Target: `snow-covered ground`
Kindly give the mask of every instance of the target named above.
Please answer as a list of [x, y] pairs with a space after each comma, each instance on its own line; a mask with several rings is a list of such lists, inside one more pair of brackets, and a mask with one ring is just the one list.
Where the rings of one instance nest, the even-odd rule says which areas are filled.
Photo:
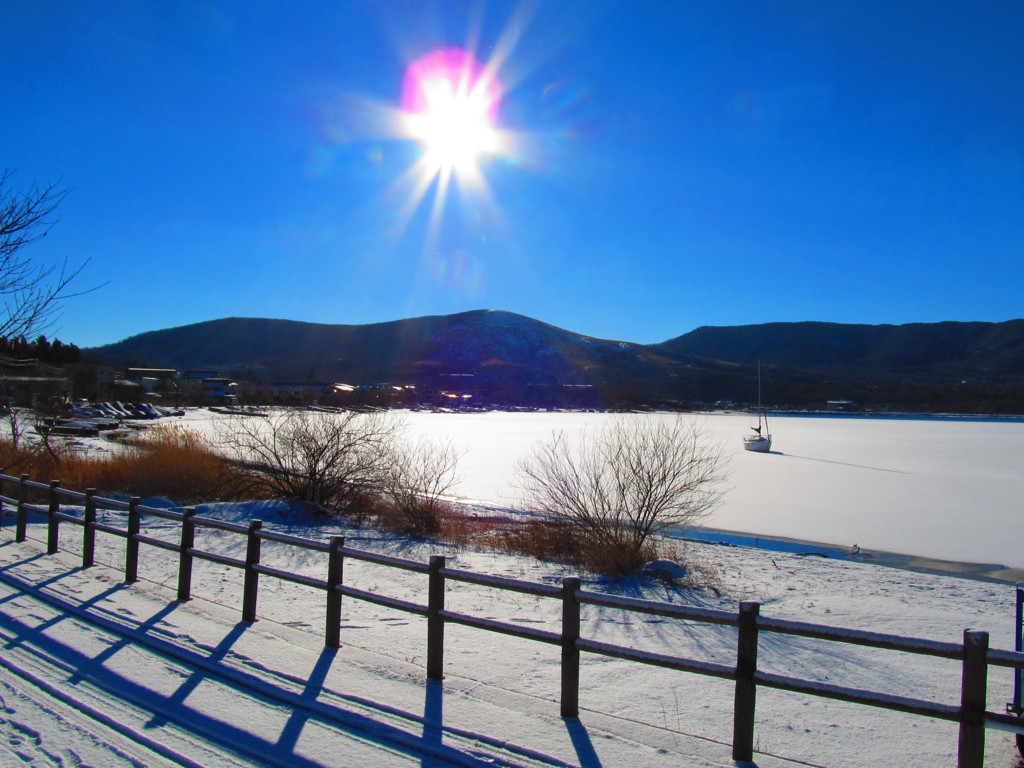
[[[425, 685], [425, 622], [419, 617], [345, 598], [341, 652], [322, 652], [323, 593], [263, 577], [256, 625], [240, 624], [241, 578], [237, 570], [197, 561], [192, 603], [175, 604], [176, 554], [144, 546], [139, 584], [123, 588], [119, 572], [101, 567], [83, 572], [69, 555], [43, 556], [41, 541], [14, 544], [8, 528], [0, 545], [0, 694], [4, 702], [0, 764], [37, 766], [202, 765], [334, 766], [371, 765], [726, 766], [730, 761], [732, 685], [725, 681], [607, 658], [583, 656], [580, 723], [558, 720], [558, 648], [449, 624], [444, 685]], [[759, 600], [763, 615], [957, 642], [966, 627], [991, 631], [993, 647], [1012, 647], [1014, 589], [1009, 585], [718, 544], [686, 543], [684, 557], [694, 565], [696, 586], [674, 586], [653, 580], [584, 578], [584, 589], [731, 610], [742, 600]], [[763, 768], [801, 764], [842, 767], [954, 765], [958, 729], [950, 723], [762, 689], [758, 696], [755, 764]], [[767, 671], [955, 704], [959, 694], [959, 663], [770, 634], [761, 637], [760, 666]], [[317, 538], [341, 533], [351, 546], [422, 561], [441, 551], [456, 568], [546, 583], [559, 583], [564, 569], [519, 557], [455, 550], [317, 522], [281, 503], [204, 506], [199, 514], [239, 522], [260, 517], [270, 529]], [[735, 635], [732, 630], [584, 606], [584, 637], [725, 664], [734, 663]], [[559, 607], [555, 601], [464, 584], [449, 584], [448, 607], [453, 610], [558, 632]], [[426, 601], [424, 576], [351, 560], [346, 563], [346, 584], [422, 604]], [[324, 578], [323, 554], [265, 543], [263, 563]], [[989, 730], [987, 766], [1019, 766], [1010, 734]], [[205, 531], [196, 546], [221, 554], [242, 558], [245, 538], [225, 532]], [[1000, 711], [1012, 695], [1009, 671], [995, 669], [989, 683], [989, 709]], [[123, 541], [100, 535], [99, 561], [116, 566], [122, 561]], [[147, 518], [145, 533], [176, 541], [175, 523]], [[78, 550], [78, 529], [63, 527], [62, 548]], [[101, 521], [124, 526], [123, 513], [106, 512]], [[31, 526], [34, 539], [46, 538], [42, 527]]]
[[[57, 766], [355, 766], [730, 766], [732, 685], [725, 681], [584, 654], [579, 723], [558, 719], [558, 649], [451, 624], [447, 629], [445, 682], [425, 685], [425, 623], [421, 618], [346, 598], [340, 652], [322, 651], [323, 595], [312, 589], [264, 578], [256, 625], [240, 624], [241, 578], [236, 570], [197, 562], [192, 603], [175, 604], [176, 554], [144, 546], [139, 584], [123, 588], [116, 570], [78, 570], [69, 555], [43, 556], [41, 543], [13, 544], [8, 528], [0, 537], [0, 691], [0, 765]], [[779, 455], [755, 456], [736, 449], [727, 504], [712, 524], [773, 534], [773, 528], [730, 521], [838, 515], [832, 528], [778, 530], [784, 535], [945, 557], [947, 551], [904, 546], [899, 518], [959, 508], [947, 494], [970, 502], [970, 535], [957, 533], [954, 520], [929, 519], [953, 559], [998, 560], [970, 555], [973, 536], [997, 521], [1017, 552], [1020, 528], [1001, 507], [1021, 485], [1003, 452], [1019, 457], [1024, 425], [947, 422], [903, 423], [791, 418], [772, 421]], [[759, 600], [765, 615], [958, 643], [965, 627], [990, 631], [993, 647], [1012, 648], [1014, 590], [1010, 584], [878, 567], [869, 563], [710, 543], [680, 542], [694, 582], [680, 587], [653, 580], [584, 578], [584, 589], [731, 610], [742, 600]], [[762, 689], [758, 692], [757, 766], [954, 766], [958, 729], [950, 723]], [[960, 670], [958, 663], [765, 633], [760, 640], [760, 665], [767, 671], [953, 704], [958, 703]], [[508, 482], [513, 461], [554, 427], [571, 428], [603, 418], [596, 414], [409, 414], [413, 427], [464, 445], [462, 496], [498, 506], [515, 506]], [[445, 553], [454, 568], [557, 584], [567, 571], [525, 558], [446, 548], [318, 522], [280, 503], [206, 506], [199, 513], [238, 522], [260, 517], [272, 530], [318, 538], [341, 533], [350, 546], [426, 561], [430, 554]], [[588, 638], [724, 664], [735, 663], [735, 630], [584, 606], [583, 635]], [[560, 606], [547, 599], [449, 583], [449, 609], [557, 632]], [[424, 576], [348, 560], [346, 584], [425, 604]], [[264, 543], [264, 563], [323, 579], [324, 555]], [[1010, 733], [989, 730], [986, 766], [1019, 767]], [[242, 538], [206, 530], [196, 546], [233, 557], [244, 554]], [[1013, 689], [1009, 670], [993, 669], [989, 683], [989, 709], [1001, 712]], [[747, 417], [726, 415], [708, 418], [714, 433], [738, 446]], [[122, 540], [101, 535], [99, 560], [115, 565], [122, 560]], [[147, 518], [146, 533], [177, 540], [173, 522]], [[61, 545], [74, 552], [79, 546], [76, 528], [64, 526]], [[121, 513], [107, 512], [105, 521], [123, 526]], [[943, 544], [935, 533], [909, 541]], [[840, 526], [872, 518], [851, 534]], [[895, 500], [867, 514], [885, 502], [879, 483]], [[211, 424], [196, 412], [193, 425]]]

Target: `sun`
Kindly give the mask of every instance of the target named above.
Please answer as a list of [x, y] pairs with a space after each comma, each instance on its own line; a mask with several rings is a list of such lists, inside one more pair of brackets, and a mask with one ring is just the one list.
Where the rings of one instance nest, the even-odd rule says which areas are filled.
[[408, 64], [402, 80], [399, 109], [387, 108], [379, 113], [389, 136], [419, 145], [418, 157], [392, 183], [388, 196], [399, 202], [393, 210], [388, 235], [399, 238], [419, 211], [427, 210], [424, 252], [436, 250], [441, 232], [458, 218], [458, 214], [472, 211], [472, 220], [503, 231], [504, 223], [486, 174], [488, 160], [501, 158], [507, 162], [492, 169], [500, 174], [502, 167], [515, 165], [522, 142], [515, 132], [499, 128], [499, 110], [504, 94], [497, 76], [507, 59], [512, 44], [512, 40], [496, 43], [491, 59], [483, 64], [465, 48], [453, 46], [433, 50]]
[[402, 105], [407, 134], [422, 144], [424, 151], [423, 162], [429, 174], [473, 176], [478, 173], [478, 164], [483, 157], [498, 153], [501, 148], [500, 134], [496, 127], [496, 119], [501, 93], [497, 80], [480, 65], [471, 54], [460, 48], [446, 48], [432, 53], [416, 61], [408, 68], [403, 86]]
[[429, 105], [423, 113], [410, 117], [409, 127], [413, 137], [424, 145], [426, 164], [440, 170], [469, 171], [476, 166], [478, 158], [497, 150], [497, 134], [488, 118], [486, 104], [479, 91], [470, 91], [443, 78], [423, 83]]

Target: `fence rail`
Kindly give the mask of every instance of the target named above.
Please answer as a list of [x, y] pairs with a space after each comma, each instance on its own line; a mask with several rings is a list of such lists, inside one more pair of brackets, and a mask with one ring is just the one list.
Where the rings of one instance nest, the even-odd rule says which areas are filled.
[[[244, 579], [241, 611], [244, 622], [256, 621], [260, 576], [274, 578], [325, 592], [325, 647], [340, 647], [341, 598], [345, 596], [427, 618], [427, 678], [433, 681], [443, 679], [445, 623], [453, 623], [561, 647], [561, 716], [571, 718], [579, 716], [580, 654], [584, 652], [734, 681], [733, 760], [753, 761], [757, 687], [765, 687], [957, 722], [959, 726], [958, 768], [983, 768], [986, 726], [1024, 733], [1020, 715], [987, 711], [987, 678], [989, 665], [1024, 670], [1024, 652], [990, 649], [988, 632], [965, 630], [963, 643], [951, 643], [763, 617], [758, 602], [742, 602], [736, 613], [582, 591], [578, 577], [566, 577], [560, 587], [446, 568], [444, 556], [432, 556], [428, 564], [346, 547], [342, 536], [326, 542], [263, 530], [259, 519], [244, 525], [198, 516], [191, 507], [180, 512], [143, 506], [137, 496], [126, 502], [97, 496], [94, 488], [82, 493], [62, 488], [59, 482], [41, 483], [0, 473], [0, 526], [6, 509], [15, 510], [15, 541], [26, 541], [29, 513], [47, 518], [47, 553], [59, 552], [61, 523], [82, 527], [82, 567], [89, 568], [95, 563], [95, 537], [98, 532], [125, 539], [124, 582], [137, 581], [140, 544], [179, 553], [177, 598], [183, 602], [191, 598], [193, 560], [200, 559], [242, 570]], [[959, 706], [764, 672], [757, 668], [759, 636], [763, 631], [955, 660], [963, 665]], [[584, 604], [737, 628], [736, 662], [733, 666], [635, 649], [580, 637], [581, 609]], [[561, 632], [538, 629], [446, 610], [445, 601], [448, 580], [561, 601]], [[427, 575], [427, 606], [345, 585], [343, 577], [346, 558]], [[329, 554], [325, 580], [289, 572], [260, 563], [263, 540]], [[246, 537], [246, 557], [239, 559], [195, 548], [196, 528], [210, 528]], [[179, 542], [175, 543], [140, 533], [142, 515], [180, 522]], [[128, 511], [126, 529], [96, 522], [97, 509]], [[61, 511], [62, 500], [85, 506], [81, 516]], [[46, 493], [47, 505], [28, 502], [31, 492]], [[15, 497], [4, 494], [11, 483], [17, 490]]]

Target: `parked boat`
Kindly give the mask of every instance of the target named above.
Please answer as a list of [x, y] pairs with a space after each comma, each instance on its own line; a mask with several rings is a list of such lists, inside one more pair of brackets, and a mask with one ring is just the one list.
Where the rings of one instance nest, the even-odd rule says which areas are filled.
[[743, 446], [745, 450], [757, 452], [770, 452], [772, 443], [772, 437], [769, 429], [767, 415], [762, 406], [761, 387], [761, 370], [759, 361], [758, 366], [758, 425], [750, 428], [755, 434], [743, 436]]
[[115, 429], [120, 426], [120, 419], [106, 415], [101, 409], [84, 407], [86, 408], [75, 408], [71, 410], [69, 419], [61, 419], [57, 421], [72, 420], [94, 425], [101, 431]]
[[67, 436], [90, 437], [98, 436], [100, 430], [98, 426], [82, 421], [59, 421], [49, 424], [44, 424], [36, 425], [35, 429], [40, 434], [45, 436], [52, 435]]
[[253, 406], [208, 406], [207, 410], [217, 414], [237, 416], [242, 416], [267, 417], [268, 413]]

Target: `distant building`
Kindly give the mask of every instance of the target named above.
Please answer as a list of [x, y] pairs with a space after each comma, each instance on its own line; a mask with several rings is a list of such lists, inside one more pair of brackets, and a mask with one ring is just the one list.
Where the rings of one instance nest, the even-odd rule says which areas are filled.
[[126, 369], [125, 378], [129, 380], [138, 381], [145, 379], [151, 379], [159, 381], [178, 378], [178, 371], [174, 369], [152, 368], [133, 368]]
[[33, 407], [57, 403], [70, 397], [71, 384], [62, 367], [48, 364], [35, 359], [22, 359], [0, 356], [0, 403], [4, 406], [22, 406]]
[[95, 372], [95, 381], [98, 386], [112, 386], [116, 378], [116, 370], [113, 366], [105, 365], [97, 365], [92, 367]]
[[69, 390], [69, 381], [66, 377], [52, 376], [8, 375], [0, 375], [0, 400], [4, 406], [13, 406], [36, 407], [67, 397]]

